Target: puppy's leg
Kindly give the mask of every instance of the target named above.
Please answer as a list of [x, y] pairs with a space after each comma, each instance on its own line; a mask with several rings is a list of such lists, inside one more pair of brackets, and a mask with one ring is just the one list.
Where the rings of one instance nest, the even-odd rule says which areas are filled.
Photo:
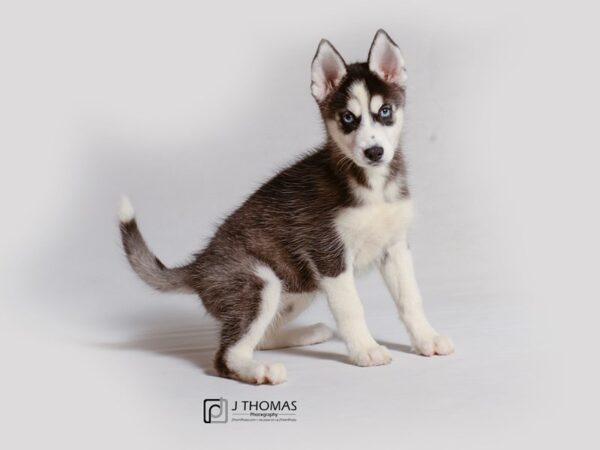
[[415, 351], [423, 355], [430, 356], [435, 354], [446, 355], [454, 352], [454, 345], [449, 338], [438, 334], [428, 322], [423, 308], [421, 296], [415, 277], [411, 253], [405, 238], [388, 249], [380, 264], [380, 269], [386, 284], [397, 306], [401, 320], [404, 322], [410, 337], [412, 345]]
[[230, 314], [223, 322], [221, 333], [221, 345], [217, 353], [215, 364], [220, 375], [255, 384], [278, 384], [286, 381], [286, 369], [281, 363], [270, 363], [258, 361], [253, 358], [253, 353], [268, 327], [275, 318], [279, 305], [282, 289], [281, 282], [272, 270], [262, 265], [255, 271], [263, 288], [255, 294], [251, 283], [238, 294], [248, 296], [256, 294], [256, 299], [243, 298], [244, 302], [248, 302], [252, 305], [256, 305], [256, 311], [250, 319], [243, 314]]
[[314, 298], [314, 294], [308, 293], [306, 294], [284, 294], [280, 309], [280, 313], [259, 344], [259, 349], [265, 350], [298, 346], [311, 345], [323, 342], [331, 338], [334, 335], [330, 328], [321, 323], [309, 326], [298, 327], [289, 329], [282, 328], [288, 323], [295, 318], [309, 306]]
[[365, 321], [363, 308], [355, 286], [353, 272], [351, 267], [337, 277], [325, 277], [320, 284], [327, 296], [329, 305], [336, 321], [339, 332], [347, 346], [351, 360], [358, 366], [373, 366], [387, 364], [392, 360], [387, 348], [377, 343], [371, 335]]
[[269, 350], [273, 349], [312, 345], [327, 341], [333, 337], [333, 332], [329, 327], [322, 323], [318, 323], [313, 325], [296, 327], [295, 328], [279, 330], [260, 343], [259, 349], [263, 350]]

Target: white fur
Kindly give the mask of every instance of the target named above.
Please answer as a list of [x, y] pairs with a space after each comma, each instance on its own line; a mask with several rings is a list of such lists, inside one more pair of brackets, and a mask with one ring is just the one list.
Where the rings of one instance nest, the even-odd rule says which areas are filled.
[[380, 109], [384, 102], [383, 97], [379, 95], [375, 95], [371, 97], [370, 105], [370, 109], [371, 113], [376, 114], [378, 113]]
[[445, 355], [454, 352], [454, 345], [449, 338], [438, 334], [429, 323], [425, 315], [419, 290], [414, 272], [411, 253], [408, 247], [404, 233], [402, 239], [387, 250], [387, 254], [381, 263], [380, 270], [391, 294], [397, 305], [400, 317], [407, 328], [414, 350], [423, 355], [428, 356], [435, 354]]
[[260, 344], [260, 349], [265, 350], [317, 344], [325, 341], [331, 339], [333, 333], [331, 329], [322, 323], [289, 329], [279, 330], [265, 338]]
[[133, 206], [130, 200], [126, 195], [122, 195], [121, 198], [118, 213], [119, 220], [124, 223], [127, 223], [134, 219], [135, 213]]
[[[397, 306], [400, 317], [406, 327], [415, 351], [426, 356], [451, 354], [454, 350], [454, 345], [448, 337], [439, 335], [429, 323], [425, 315], [419, 289], [415, 277], [411, 253], [407, 244], [407, 235], [413, 212], [411, 200], [397, 198], [397, 185], [389, 183], [388, 188], [372, 189], [356, 186], [355, 191], [364, 202], [361, 206], [346, 209], [336, 218], [336, 227], [352, 263], [353, 269], [360, 270], [377, 261], [386, 284]], [[386, 360], [375, 348], [364, 321], [362, 307], [354, 286], [352, 268], [336, 278], [323, 280], [323, 288], [328, 295], [330, 306], [338, 323], [340, 331], [350, 350], [351, 357], [357, 365], [372, 365], [367, 362]], [[390, 185], [394, 187], [393, 191], [388, 189]]]
[[351, 255], [354, 262], [354, 267], [358, 270], [364, 269], [381, 257], [386, 249], [396, 243], [398, 239], [405, 234], [412, 217], [412, 202], [408, 199], [400, 199], [389, 201], [385, 199], [385, 191], [380, 188], [379, 192], [365, 188], [358, 188], [358, 192], [363, 192], [364, 197], [368, 197], [369, 201], [360, 206], [346, 209], [336, 218], [336, 227], [346, 249]]
[[353, 188], [353, 192], [363, 205], [384, 202], [392, 202], [400, 199], [400, 179], [388, 181], [388, 167], [365, 168], [365, 170], [369, 184], [368, 187], [362, 186], [351, 180], [350, 182]]
[[357, 117], [360, 117], [362, 112], [362, 107], [360, 102], [357, 98], [353, 97], [348, 100], [347, 105], [346, 105], [348, 110]]
[[379, 30], [376, 35], [372, 44], [368, 61], [369, 69], [380, 76], [383, 80], [401, 85], [405, 84], [407, 79], [407, 75], [405, 67], [405, 62], [400, 50], [390, 38], [385, 31]]
[[[377, 113], [383, 102], [382, 97], [378, 95], [371, 98], [364, 81], [357, 81], [349, 89], [350, 97], [347, 103], [347, 109], [360, 119], [359, 127], [351, 133], [347, 134], [343, 133], [337, 120], [330, 119], [326, 123], [328, 131], [341, 150], [359, 166], [376, 171], [386, 171], [386, 164], [392, 160], [399, 143], [404, 120], [403, 110], [392, 106], [395, 121], [393, 125], [387, 126], [373, 120], [371, 112]], [[378, 166], [372, 166], [364, 155], [364, 151], [371, 146], [381, 146], [384, 151], [381, 162]]]
[[281, 326], [292, 320], [309, 307], [315, 298], [315, 292], [299, 293], [289, 293], [287, 292], [283, 294], [280, 309], [280, 314], [278, 318], [277, 325]]
[[335, 318], [340, 335], [347, 345], [351, 360], [356, 364], [362, 366], [370, 366], [387, 364], [392, 360], [389, 352], [384, 346], [380, 346], [372, 337], [365, 321], [363, 308], [355, 286], [352, 262], [348, 260], [347, 269], [337, 277], [324, 277], [321, 282], [321, 286], [328, 299], [329, 306]]
[[283, 293], [279, 307], [279, 311], [269, 328], [261, 340], [258, 346], [261, 350], [266, 350], [275, 348], [292, 347], [303, 345], [309, 345], [324, 341], [332, 337], [322, 330], [322, 336], [320, 339], [311, 327], [303, 327], [291, 329], [283, 329], [285, 325], [302, 313], [313, 301], [315, 297], [315, 292], [309, 292], [300, 294]]
[[271, 269], [265, 266], [258, 266], [255, 273], [266, 282], [261, 294], [261, 303], [259, 313], [250, 326], [247, 332], [241, 339], [228, 349], [225, 357], [226, 365], [232, 370], [244, 381], [256, 384], [278, 384], [284, 382], [287, 376], [285, 367], [279, 363], [260, 362], [253, 359], [253, 352], [259, 343], [265, 332], [275, 317], [279, 306], [282, 290], [281, 281]]

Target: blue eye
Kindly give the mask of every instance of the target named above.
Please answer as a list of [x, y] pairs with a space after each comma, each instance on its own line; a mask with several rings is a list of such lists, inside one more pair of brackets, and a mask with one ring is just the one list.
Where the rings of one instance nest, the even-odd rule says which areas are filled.
[[386, 119], [390, 118], [392, 114], [392, 110], [390, 106], [388, 105], [384, 105], [380, 108], [379, 113], [380, 118], [385, 119]]
[[351, 113], [350, 112], [346, 112], [342, 114], [341, 118], [343, 123], [349, 125], [353, 124], [355, 120], [355, 116]]

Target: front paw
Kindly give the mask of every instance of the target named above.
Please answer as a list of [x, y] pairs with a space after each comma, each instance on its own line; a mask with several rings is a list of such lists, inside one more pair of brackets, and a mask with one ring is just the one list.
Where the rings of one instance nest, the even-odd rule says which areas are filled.
[[454, 345], [452, 341], [449, 337], [441, 335], [434, 335], [415, 339], [414, 338], [412, 346], [415, 352], [424, 356], [433, 356], [434, 354], [441, 355], [448, 355], [454, 352]]
[[391, 361], [391, 356], [387, 348], [381, 344], [367, 349], [351, 353], [350, 356], [351, 361], [355, 364], [362, 367], [376, 366], [389, 364]]

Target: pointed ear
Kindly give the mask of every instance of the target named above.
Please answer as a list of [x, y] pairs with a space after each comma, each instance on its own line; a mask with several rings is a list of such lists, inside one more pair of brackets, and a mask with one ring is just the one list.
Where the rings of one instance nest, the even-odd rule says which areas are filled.
[[322, 102], [337, 86], [346, 73], [346, 65], [342, 57], [329, 41], [323, 39], [320, 43], [312, 63], [312, 69], [311, 90], [314, 97], [318, 102]]
[[380, 28], [377, 32], [372, 43], [369, 53], [368, 61], [369, 69], [385, 81], [391, 82], [399, 85], [404, 86], [406, 82], [407, 76], [404, 59], [399, 48], [384, 30]]

